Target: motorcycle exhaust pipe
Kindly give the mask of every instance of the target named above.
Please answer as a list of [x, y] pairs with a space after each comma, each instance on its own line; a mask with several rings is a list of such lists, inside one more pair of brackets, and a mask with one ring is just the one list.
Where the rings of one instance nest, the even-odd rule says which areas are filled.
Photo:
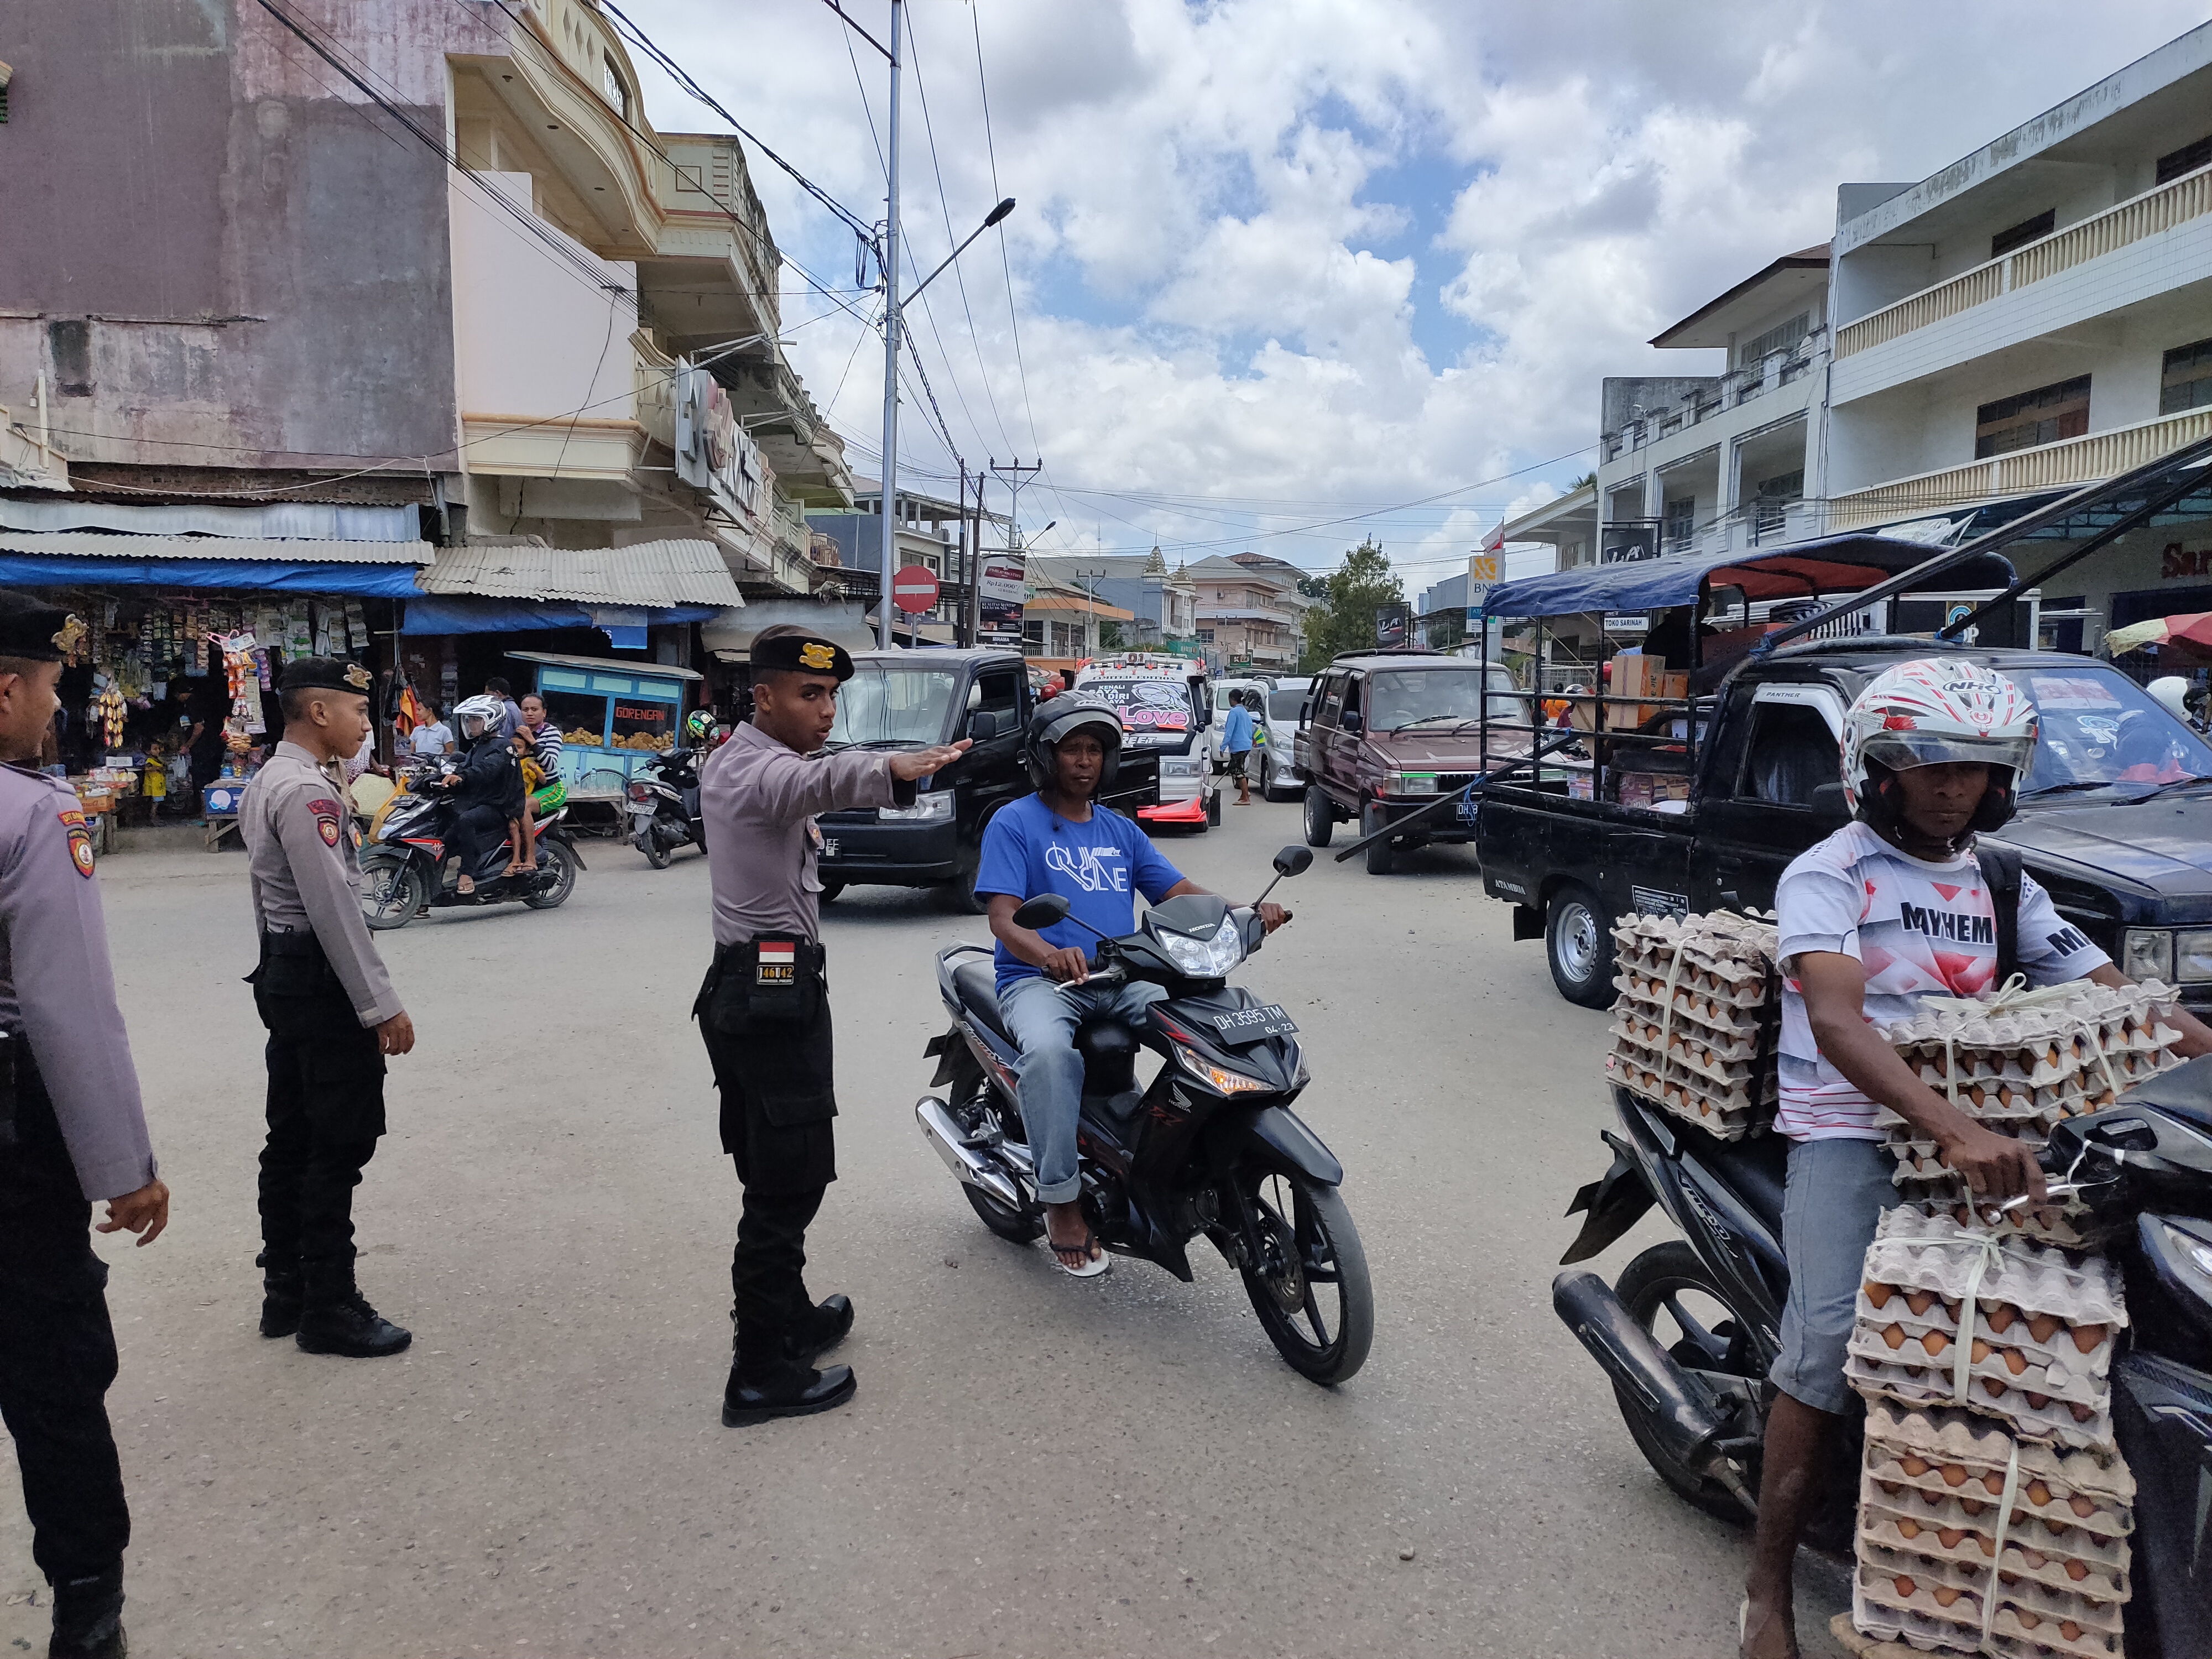
[[977, 1188], [1004, 1205], [1018, 1211], [1027, 1209], [1028, 1202], [1014, 1181], [989, 1158], [965, 1144], [965, 1138], [942, 1101], [927, 1095], [917, 1101], [915, 1110], [917, 1121], [925, 1136], [952, 1173], [965, 1183]]
[[1556, 1276], [1553, 1289], [1555, 1312], [1601, 1368], [1639, 1407], [1669, 1454], [1683, 1466], [1723, 1484], [1748, 1508], [1755, 1508], [1755, 1497], [1744, 1488], [1741, 1476], [1725, 1451], [1717, 1444], [1730, 1426], [1705, 1400], [1677, 1361], [1634, 1319], [1610, 1286], [1589, 1270], [1572, 1270]]

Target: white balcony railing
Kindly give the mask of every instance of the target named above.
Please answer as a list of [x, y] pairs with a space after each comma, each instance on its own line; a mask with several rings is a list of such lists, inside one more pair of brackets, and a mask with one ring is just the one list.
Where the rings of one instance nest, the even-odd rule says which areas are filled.
[[1838, 328], [1834, 353], [1839, 361], [1972, 308], [2212, 211], [2212, 166], [2181, 177]]
[[2212, 434], [2212, 409], [2202, 409], [2014, 452], [1929, 473], [1888, 482], [1839, 495], [1829, 502], [1828, 529], [1838, 532], [2045, 489], [2087, 483], [2114, 476]]
[[1814, 330], [1790, 348], [1770, 353], [1757, 362], [1743, 365], [1718, 377], [1711, 387], [1702, 388], [1675, 404], [1650, 413], [1603, 436], [1601, 455], [1606, 462], [1704, 423], [1802, 379], [1817, 366], [1827, 341], [1826, 327]]

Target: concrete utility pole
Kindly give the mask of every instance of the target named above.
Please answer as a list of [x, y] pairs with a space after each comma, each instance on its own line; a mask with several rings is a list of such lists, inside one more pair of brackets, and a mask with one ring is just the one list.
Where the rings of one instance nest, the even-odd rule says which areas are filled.
[[887, 210], [885, 238], [880, 264], [884, 283], [885, 310], [884, 394], [882, 431], [878, 615], [878, 643], [885, 650], [892, 646], [891, 592], [896, 534], [896, 464], [899, 343], [902, 316], [898, 296], [900, 242], [899, 193], [900, 126], [900, 46], [904, 0], [891, 0], [889, 42], [890, 87], [887, 153]]

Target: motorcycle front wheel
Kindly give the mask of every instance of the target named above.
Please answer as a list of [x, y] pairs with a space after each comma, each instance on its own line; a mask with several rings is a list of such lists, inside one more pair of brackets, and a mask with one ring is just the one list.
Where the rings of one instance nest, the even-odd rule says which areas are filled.
[[1304, 1177], [1268, 1170], [1240, 1176], [1241, 1200], [1251, 1211], [1260, 1237], [1261, 1259], [1238, 1262], [1250, 1300], [1263, 1328], [1284, 1359], [1304, 1376], [1328, 1387], [1342, 1382], [1359, 1370], [1368, 1355], [1373, 1334], [1374, 1307], [1364, 1250], [1339, 1189]]
[[555, 908], [564, 902], [574, 890], [577, 868], [576, 858], [568, 847], [559, 840], [549, 838], [540, 848], [545, 865], [556, 876], [554, 885], [544, 891], [530, 895], [523, 901], [527, 907], [536, 908]]
[[386, 853], [362, 860], [362, 902], [364, 921], [372, 931], [385, 931], [403, 927], [428, 902], [428, 878], [415, 860]]
[[[1727, 1301], [1723, 1288], [1689, 1243], [1675, 1239], [1645, 1250], [1628, 1263], [1614, 1290], [1631, 1317], [1686, 1369], [1764, 1379], [1751, 1360], [1742, 1322]], [[1741, 1503], [1723, 1484], [1692, 1471], [1668, 1453], [1640, 1403], [1616, 1384], [1620, 1408], [1632, 1437], [1657, 1474], [1680, 1496], [1717, 1518], [1741, 1524], [1748, 1519]], [[1747, 1486], [1756, 1492], [1761, 1476], [1756, 1451], [1749, 1455]]]

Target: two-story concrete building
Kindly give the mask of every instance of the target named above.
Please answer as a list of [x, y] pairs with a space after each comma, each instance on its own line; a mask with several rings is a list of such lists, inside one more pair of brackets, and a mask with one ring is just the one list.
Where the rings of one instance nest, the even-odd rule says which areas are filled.
[[1170, 571], [1159, 548], [1146, 555], [1080, 554], [1029, 555], [1029, 568], [1034, 580], [1060, 589], [1078, 591], [1130, 614], [1127, 620], [1115, 626], [1121, 648], [1197, 653], [1197, 585], [1185, 567]]
[[1296, 673], [1304, 649], [1304, 617], [1314, 603], [1299, 591], [1298, 580], [1310, 573], [1270, 556], [1248, 552], [1226, 557], [1212, 556], [1187, 568], [1196, 590], [1196, 633], [1216, 669], [1266, 673]]

